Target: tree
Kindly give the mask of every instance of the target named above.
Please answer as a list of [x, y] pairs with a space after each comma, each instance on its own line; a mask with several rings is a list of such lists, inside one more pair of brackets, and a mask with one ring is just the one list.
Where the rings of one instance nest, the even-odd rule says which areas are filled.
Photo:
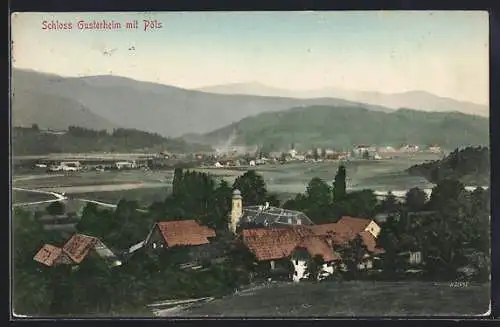
[[315, 282], [318, 281], [320, 274], [322, 271], [324, 263], [324, 258], [320, 255], [316, 255], [308, 261], [308, 262], [305, 275], [307, 280]]
[[300, 193], [293, 198], [288, 200], [283, 204], [283, 208], [285, 209], [303, 211], [307, 206], [307, 198], [304, 194]]
[[39, 131], [39, 127], [38, 124], [34, 123], [33, 125], [32, 123], [31, 129], [35, 131]]
[[266, 199], [267, 195], [267, 191], [265, 183], [263, 177], [255, 172], [255, 170], [250, 170], [238, 177], [237, 177], [233, 185], [233, 190], [236, 189], [240, 190], [243, 198], [243, 206], [260, 205], [264, 203]]
[[308, 184], [306, 188], [305, 201], [306, 206], [305, 208], [305, 212], [310, 219], [317, 223], [328, 222], [331, 214], [330, 211], [331, 189], [327, 183], [319, 178], [313, 178]]
[[331, 195], [331, 190], [326, 182], [319, 178], [315, 177], [309, 182], [306, 188], [306, 194], [307, 200], [316, 204], [321, 205], [327, 205], [330, 203]]
[[372, 218], [375, 214], [378, 201], [374, 191], [369, 189], [363, 190], [350, 192], [345, 200], [342, 204], [342, 215], [348, 215], [355, 216], [363, 218]]
[[[219, 185], [214, 192], [213, 201], [211, 203], [213, 207], [213, 211], [210, 212], [214, 214], [211, 214], [210, 217], [211, 223], [216, 230], [226, 230], [228, 225], [228, 216], [231, 209], [231, 205], [232, 191], [230, 187], [226, 181], [222, 180]], [[207, 223], [209, 223], [207, 220], [206, 225]]]
[[333, 185], [333, 200], [336, 201], [341, 201], [345, 199], [346, 195], [346, 169], [344, 165], [340, 164], [335, 177]]
[[394, 195], [390, 190], [387, 195], [380, 203], [379, 208], [379, 212], [386, 213], [393, 213], [397, 212], [399, 208], [399, 204], [396, 197]]
[[405, 196], [405, 204], [408, 210], [413, 212], [417, 212], [422, 210], [424, 209], [427, 202], [427, 194], [421, 189], [417, 187], [416, 187], [409, 189]]
[[182, 168], [175, 168], [174, 171], [174, 175], [172, 185], [172, 193], [175, 195], [179, 194], [181, 192], [182, 186], [182, 182], [184, 174]]
[[344, 266], [346, 270], [346, 275], [353, 278], [357, 277], [359, 269], [359, 265], [365, 262], [365, 258], [368, 253], [368, 251], [361, 237], [359, 235], [345, 244], [341, 245], [336, 245], [334, 249], [339, 254], [341, 258], [341, 262]]
[[63, 202], [59, 201], [55, 201], [57, 202], [53, 202], [46, 207], [46, 212], [50, 215], [60, 215], [64, 214], [65, 210], [65, 206]]
[[431, 209], [439, 209], [447, 206], [449, 201], [456, 202], [459, 198], [461, 194], [465, 191], [464, 185], [460, 182], [456, 180], [450, 180], [446, 179], [439, 182], [432, 190], [431, 196], [429, 201], [429, 205]]

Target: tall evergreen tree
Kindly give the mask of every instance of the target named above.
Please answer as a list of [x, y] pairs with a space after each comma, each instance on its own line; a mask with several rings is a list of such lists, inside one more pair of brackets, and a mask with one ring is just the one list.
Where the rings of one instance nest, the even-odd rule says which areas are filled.
[[174, 173], [174, 175], [172, 185], [172, 194], [175, 195], [179, 194], [182, 181], [184, 174], [182, 168], [175, 168]]
[[334, 180], [333, 191], [333, 200], [336, 201], [342, 201], [346, 196], [346, 171], [345, 167], [342, 163], [338, 169]]

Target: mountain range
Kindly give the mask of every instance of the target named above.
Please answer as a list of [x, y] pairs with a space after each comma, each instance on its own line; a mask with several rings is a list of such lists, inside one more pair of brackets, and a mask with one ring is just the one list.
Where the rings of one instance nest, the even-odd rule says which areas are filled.
[[[306, 96], [282, 90], [270, 88], [258, 83], [235, 84], [200, 90], [189, 90], [177, 87], [115, 76], [64, 77], [14, 68], [12, 72], [12, 121], [14, 126], [30, 126], [36, 123], [40, 128], [65, 129], [71, 125], [94, 129], [130, 128], [159, 134], [166, 137], [183, 137], [188, 141], [213, 145], [233, 143], [233, 144], [289, 146], [290, 142], [312, 145], [326, 145], [347, 146], [360, 143], [383, 144], [395, 144], [408, 143], [425, 144], [436, 143], [449, 148], [464, 145], [487, 144], [489, 140], [489, 125], [488, 118], [466, 113], [481, 111], [467, 103], [439, 97], [423, 92], [412, 92], [396, 95], [387, 95], [386, 103], [393, 101], [389, 107], [329, 97], [307, 98], [294, 98], [285, 96]], [[404, 103], [412, 103], [406, 107], [415, 109], [393, 109]], [[261, 95], [209, 93], [205, 91], [224, 93], [258, 93]], [[325, 94], [318, 91], [309, 96]], [[378, 100], [385, 98], [379, 95]]]
[[384, 106], [370, 105], [334, 98], [300, 99], [273, 96], [233, 95], [215, 94], [148, 82], [143, 82], [127, 78], [115, 76], [65, 77], [14, 68], [12, 72], [12, 120], [14, 126], [29, 126], [36, 122], [40, 128], [65, 129], [71, 124], [89, 128], [101, 128], [110, 129], [116, 127], [132, 128], [160, 134], [164, 136], [175, 137], [188, 133], [206, 133], [259, 113], [285, 110], [294, 107], [321, 105], [343, 106], [347, 108], [360, 107], [376, 111], [392, 111]]
[[331, 87], [311, 90], [293, 90], [271, 87], [258, 82], [249, 82], [247, 83], [237, 83], [218, 85], [198, 88], [199, 91], [221, 94], [237, 94], [267, 96], [274, 96], [300, 98], [305, 99], [331, 97], [338, 98], [361, 103], [382, 106], [393, 109], [406, 108], [412, 108], [424, 111], [440, 112], [447, 111], [455, 111], [489, 117], [489, 110], [488, 106], [464, 101], [460, 101], [450, 98], [442, 97], [423, 91], [413, 91], [391, 94], [376, 92], [349, 90]]

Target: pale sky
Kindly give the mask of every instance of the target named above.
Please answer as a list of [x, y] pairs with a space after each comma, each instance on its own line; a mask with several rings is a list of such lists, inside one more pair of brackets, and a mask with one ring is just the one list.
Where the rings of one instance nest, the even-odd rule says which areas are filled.
[[[487, 12], [472, 11], [370, 12], [333, 12], [219, 12], [91, 13], [20, 13], [12, 15], [13, 66], [67, 76], [105, 75], [110, 74], [189, 88], [231, 83], [256, 81], [273, 87], [302, 90], [330, 87], [391, 93], [418, 90], [426, 91], [442, 96], [484, 104], [489, 102], [489, 25]], [[122, 30], [79, 30], [77, 24], [81, 20], [90, 21], [103, 19], [122, 23]], [[42, 30], [43, 21], [72, 22], [72, 30]], [[163, 28], [143, 31], [143, 19], [158, 20]], [[125, 22], [136, 19], [140, 22], [137, 30], [125, 28]], [[117, 49], [109, 55], [102, 53], [112, 49]]]

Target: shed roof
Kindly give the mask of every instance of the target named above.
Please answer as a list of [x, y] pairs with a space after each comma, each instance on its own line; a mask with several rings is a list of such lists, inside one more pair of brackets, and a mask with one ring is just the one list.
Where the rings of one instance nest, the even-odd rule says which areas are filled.
[[204, 226], [199, 225], [195, 220], [179, 220], [175, 221], [157, 222], [153, 228], [158, 228], [164, 240], [168, 247], [197, 245], [208, 244], [209, 242], [208, 238], [217, 236], [214, 230]]
[[56, 246], [48, 244], [44, 244], [44, 245], [36, 254], [33, 259], [38, 262], [50, 267], [54, 265], [56, 261], [63, 253], [62, 249]]
[[81, 234], [74, 234], [67, 242], [63, 247], [64, 252], [69, 255], [72, 260], [76, 263], [81, 263], [83, 259], [87, 256], [89, 252], [94, 246], [97, 240], [95, 237], [93, 237]]

